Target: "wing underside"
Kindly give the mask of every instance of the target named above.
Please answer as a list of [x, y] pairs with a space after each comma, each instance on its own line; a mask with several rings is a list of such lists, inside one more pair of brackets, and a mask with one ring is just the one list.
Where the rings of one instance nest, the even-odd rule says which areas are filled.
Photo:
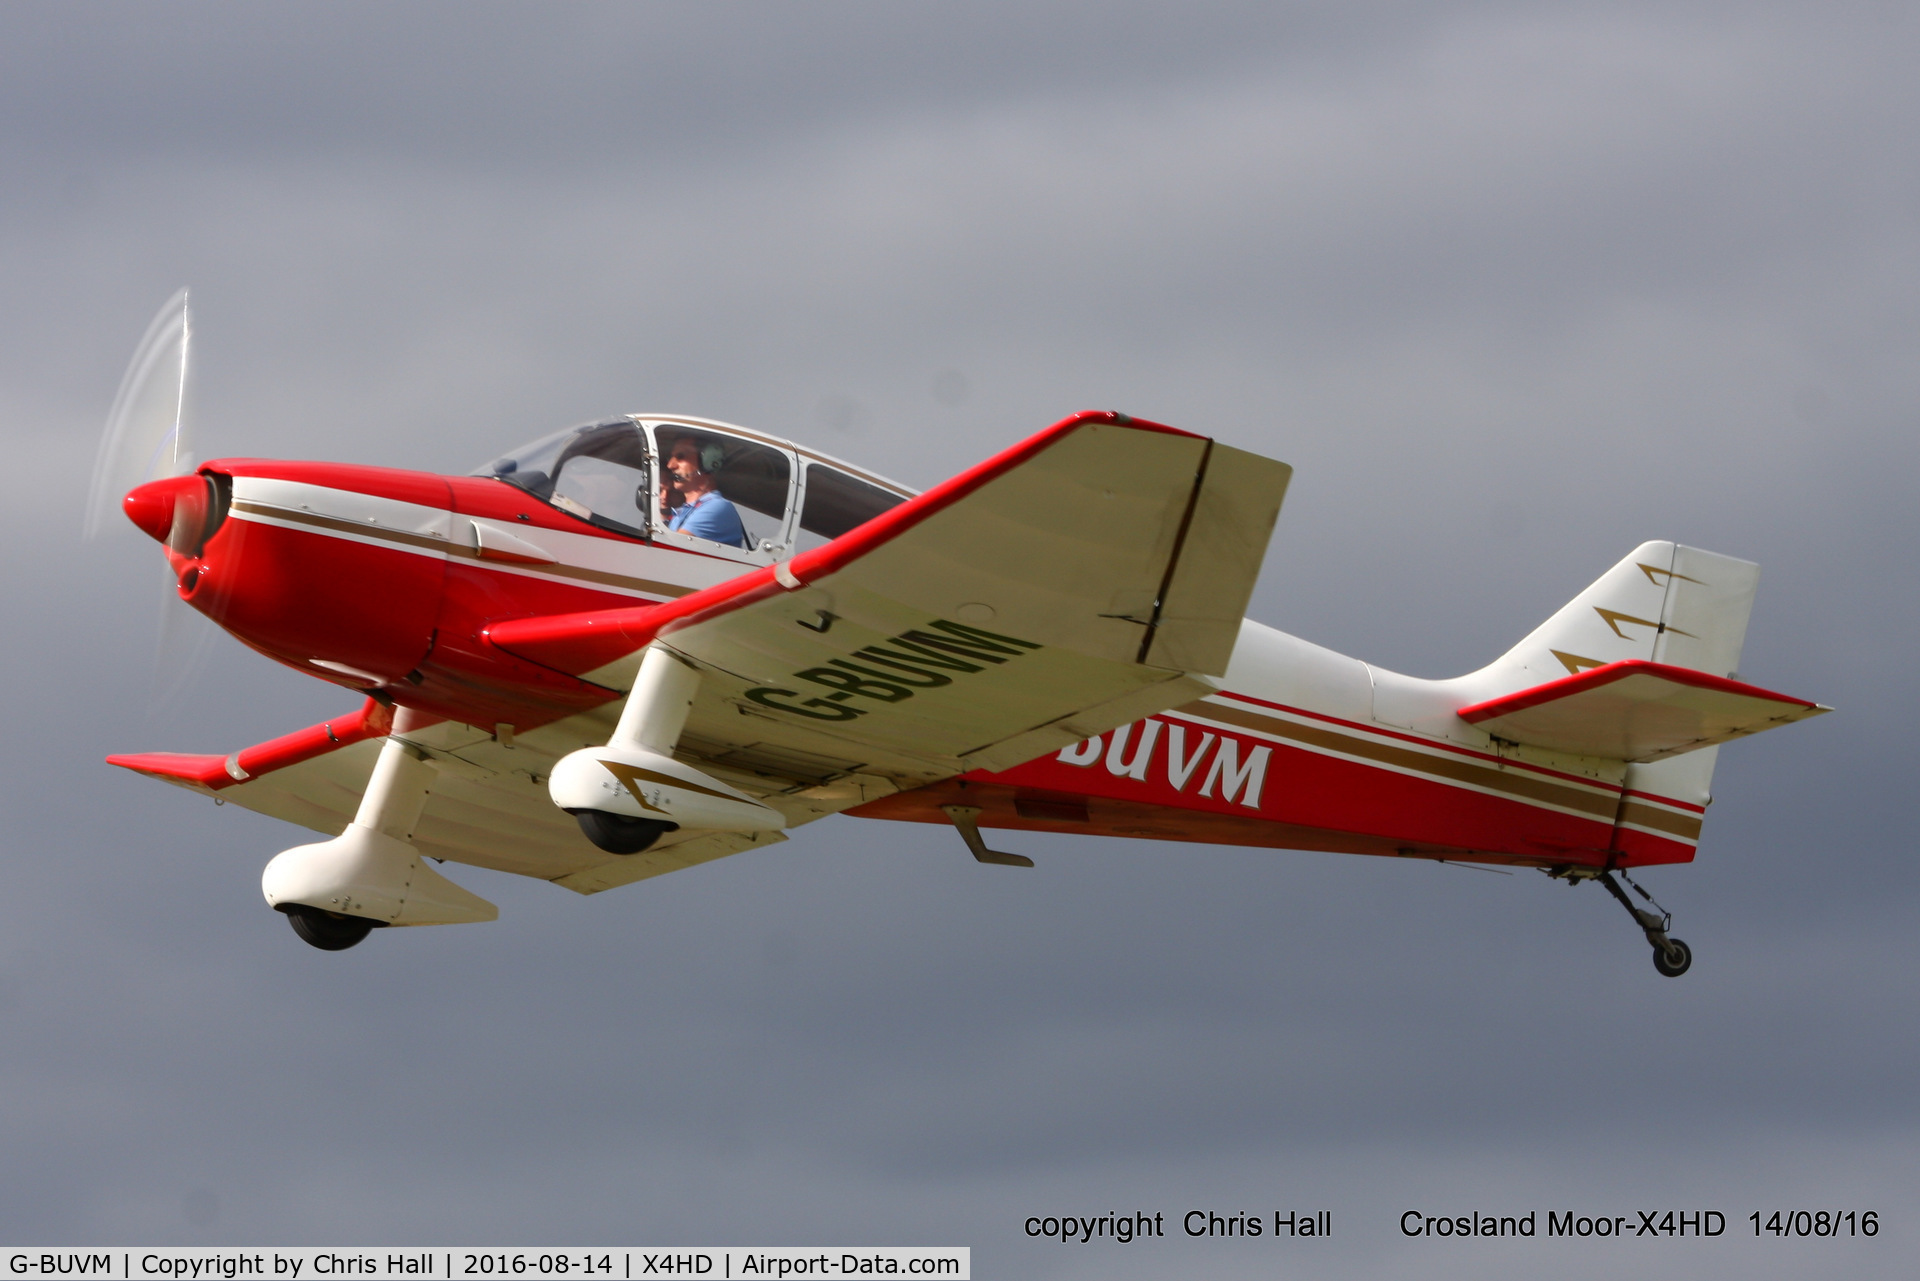
[[[672, 832], [644, 854], [617, 857], [588, 843], [571, 816], [553, 806], [545, 782], [555, 760], [588, 741], [603, 741], [612, 723], [610, 715], [574, 717], [501, 743], [486, 731], [452, 722], [410, 727], [403, 716], [397, 734], [437, 767], [437, 774], [413, 843], [429, 857], [548, 880], [581, 893], [592, 893], [785, 839], [779, 834]], [[225, 765], [248, 757], [150, 755], [109, 758], [114, 764], [328, 835], [337, 835], [352, 821], [380, 748], [378, 737], [355, 741], [237, 780]], [[822, 770], [822, 763], [765, 760], [737, 750], [718, 761], [683, 752], [688, 759], [782, 811], [792, 827], [891, 793], [893, 786], [882, 778]]]

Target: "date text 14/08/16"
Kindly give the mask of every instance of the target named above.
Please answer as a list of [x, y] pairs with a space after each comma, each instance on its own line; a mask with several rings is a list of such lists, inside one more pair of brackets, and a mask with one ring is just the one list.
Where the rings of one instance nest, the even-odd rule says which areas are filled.
[[1749, 1215], [1756, 1236], [1769, 1235], [1777, 1237], [1875, 1237], [1879, 1231], [1879, 1215], [1876, 1211], [1799, 1210], [1795, 1211], [1775, 1211], [1764, 1217], [1760, 1211]]

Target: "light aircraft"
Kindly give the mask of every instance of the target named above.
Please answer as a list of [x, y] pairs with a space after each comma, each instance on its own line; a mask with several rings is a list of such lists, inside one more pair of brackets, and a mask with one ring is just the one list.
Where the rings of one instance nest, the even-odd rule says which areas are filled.
[[164, 309], [137, 353], [101, 444], [91, 521], [96, 529], [124, 487], [124, 514], [164, 546], [179, 597], [261, 655], [359, 694], [359, 706], [321, 724], [222, 755], [112, 755], [110, 763], [326, 834], [271, 859], [262, 890], [305, 942], [330, 951], [354, 946], [376, 928], [495, 920], [497, 908], [439, 872], [443, 862], [494, 868], [591, 894], [769, 844], [830, 813], [948, 825], [980, 863], [1026, 867], [1030, 858], [989, 848], [982, 829], [1023, 829], [1534, 867], [1571, 882], [1598, 881], [1634, 916], [1663, 975], [1684, 973], [1692, 957], [1627, 870], [1694, 858], [1719, 743], [1829, 710], [1740, 681], [1737, 668], [1758, 573], [1754, 564], [1670, 542], [1644, 542], [1504, 655], [1455, 680], [1415, 680], [1242, 619], [1292, 472], [1288, 466], [1179, 429], [1104, 411], [1075, 414], [924, 493], [793, 442], [707, 419], [636, 412], [557, 432], [458, 477], [351, 464], [230, 458], [194, 465], [182, 439], [188, 322], [184, 291]]

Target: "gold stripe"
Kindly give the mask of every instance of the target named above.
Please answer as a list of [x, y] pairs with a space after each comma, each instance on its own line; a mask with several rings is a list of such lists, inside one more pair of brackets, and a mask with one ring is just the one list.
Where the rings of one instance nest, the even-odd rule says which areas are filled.
[[1524, 773], [1491, 768], [1453, 756], [1436, 756], [1389, 744], [1382, 744], [1329, 728], [1310, 726], [1208, 702], [1195, 702], [1175, 710], [1181, 714], [1230, 723], [1293, 740], [1307, 746], [1359, 757], [1372, 761], [1586, 813], [1607, 822], [1613, 822], [1619, 803], [1614, 796], [1597, 794]]
[[1631, 640], [1619, 627], [1621, 622], [1654, 628], [1656, 632], [1669, 631], [1679, 635], [1695, 638], [1693, 634], [1661, 623], [1654, 620], [1647, 620], [1595, 605], [1595, 611], [1620, 639]]
[[[359, 535], [483, 563], [496, 569], [506, 562], [485, 560], [481, 550], [435, 536], [419, 534], [307, 511], [237, 499], [231, 505], [236, 510], [318, 528]], [[555, 562], [547, 564], [515, 566], [533, 572], [630, 589], [675, 598], [686, 595], [697, 589]]]
[[1669, 570], [1660, 569], [1643, 563], [1636, 562], [1637, 567], [1645, 573], [1650, 583], [1656, 587], [1663, 586], [1654, 576], [1661, 575], [1666, 577], [1670, 580], [1676, 578], [1699, 585], [1707, 585], [1700, 580]]
[[1703, 820], [1698, 816], [1676, 813], [1628, 799], [1621, 805], [1618, 822], [1653, 829], [1671, 834], [1689, 842], [1697, 842], [1703, 827]]
[[1564, 665], [1570, 674], [1578, 674], [1582, 669], [1596, 668], [1606, 665], [1601, 661], [1557, 650], [1549, 650]]

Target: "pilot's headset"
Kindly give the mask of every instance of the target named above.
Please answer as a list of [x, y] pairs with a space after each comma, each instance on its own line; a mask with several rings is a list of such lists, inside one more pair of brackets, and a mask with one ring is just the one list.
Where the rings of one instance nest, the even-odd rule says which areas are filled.
[[702, 471], [710, 474], [718, 472], [726, 461], [725, 447], [720, 443], [713, 441], [703, 441], [698, 443], [698, 455]]

